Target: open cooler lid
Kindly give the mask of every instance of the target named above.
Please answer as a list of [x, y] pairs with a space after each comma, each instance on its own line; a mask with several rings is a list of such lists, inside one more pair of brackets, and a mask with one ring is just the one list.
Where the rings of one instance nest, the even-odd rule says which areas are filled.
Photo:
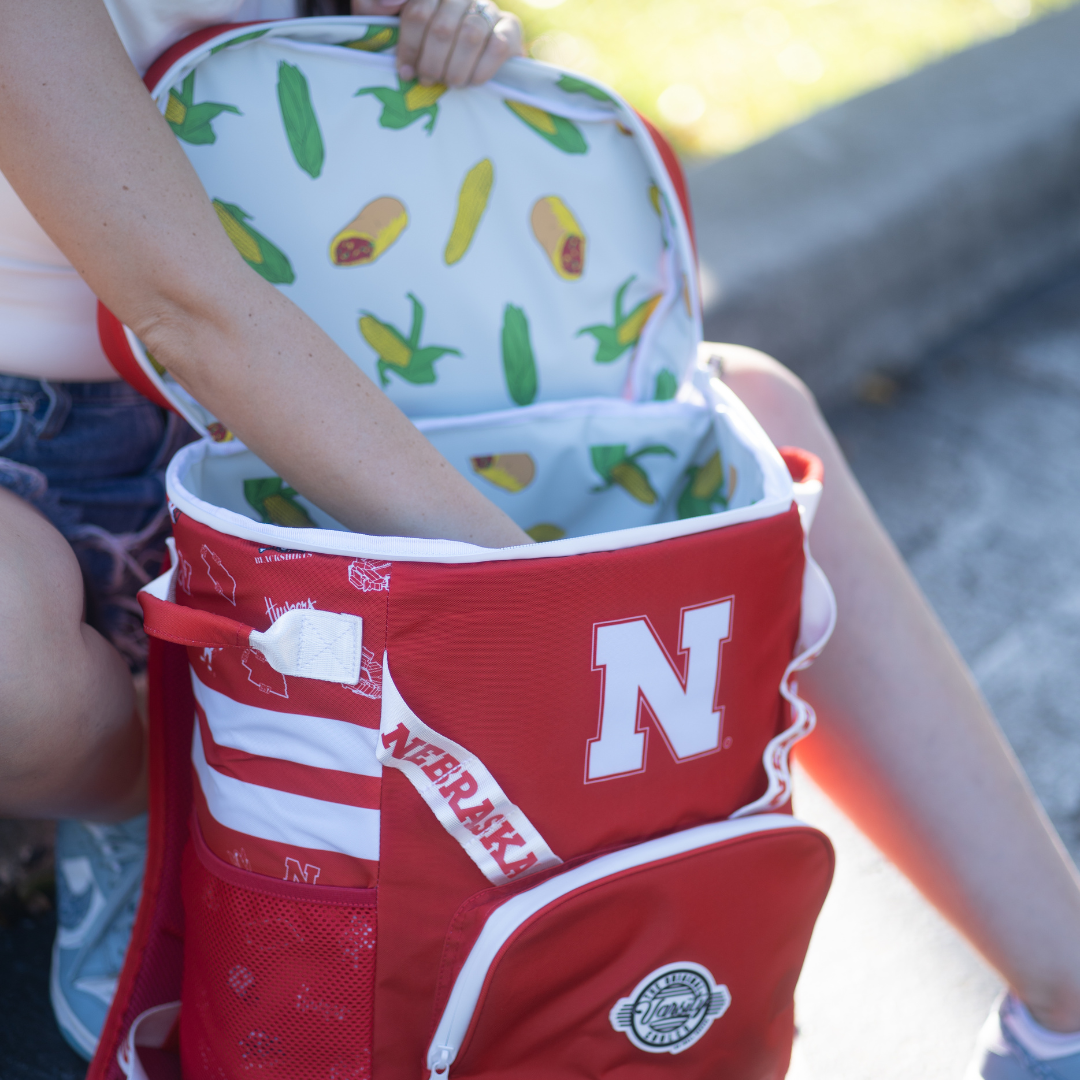
[[[335, 17], [290, 20], [203, 31], [170, 50], [147, 76], [153, 95], [195, 168], [228, 235], [251, 267], [292, 297], [411, 418], [462, 415], [583, 397], [614, 397], [637, 401], [671, 399], [693, 365], [702, 332], [695, 259], [684, 207], [657, 145], [642, 120], [608, 88], [549, 65], [525, 59], [510, 60], [490, 84], [452, 90], [400, 81], [393, 66], [397, 19]], [[124, 376], [159, 394], [203, 433], [224, 442], [232, 436], [147, 353], [134, 335], [103, 309], [99, 321], [107, 354]]]

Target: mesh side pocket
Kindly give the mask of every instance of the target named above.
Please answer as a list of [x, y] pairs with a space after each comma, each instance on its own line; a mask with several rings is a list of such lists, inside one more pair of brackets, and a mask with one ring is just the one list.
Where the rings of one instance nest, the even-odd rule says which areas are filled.
[[184, 857], [185, 947], [180, 1038], [184, 1080], [231, 1080], [266, 1074], [296, 1080], [370, 1080], [376, 923], [375, 890], [322, 887], [273, 880], [231, 867], [209, 852], [195, 828]]

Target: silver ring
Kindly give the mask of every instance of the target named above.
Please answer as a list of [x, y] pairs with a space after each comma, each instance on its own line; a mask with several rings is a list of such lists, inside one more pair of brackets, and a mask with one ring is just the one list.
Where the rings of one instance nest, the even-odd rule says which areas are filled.
[[489, 28], [492, 33], [496, 27], [498, 20], [498, 15], [496, 14], [499, 10], [495, 4], [489, 0], [472, 0], [466, 13], [468, 15], [477, 15], [485, 20]]

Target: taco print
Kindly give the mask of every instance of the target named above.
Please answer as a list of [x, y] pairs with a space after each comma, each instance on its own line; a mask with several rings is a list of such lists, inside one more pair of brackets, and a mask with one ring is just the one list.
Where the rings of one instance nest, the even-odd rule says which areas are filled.
[[304, 509], [295, 501], [297, 492], [285, 484], [281, 478], [277, 476], [244, 480], [243, 487], [245, 499], [260, 516], [263, 522], [283, 527], [296, 528], [316, 528], [317, 526]]
[[194, 103], [194, 90], [195, 72], [191, 72], [185, 79], [179, 92], [175, 89], [170, 89], [165, 111], [165, 118], [178, 138], [195, 145], [208, 145], [216, 142], [216, 134], [211, 125], [212, 121], [223, 112], [242, 115], [239, 109], [233, 105], [211, 102]]
[[343, 47], [370, 52], [381, 52], [393, 47], [397, 44], [399, 36], [399, 29], [395, 26], [370, 26], [362, 38], [340, 43]]
[[504, 310], [501, 344], [503, 368], [509, 394], [516, 405], [523, 406], [531, 404], [536, 396], [538, 387], [537, 370], [531, 342], [528, 320], [522, 308], [507, 303]]
[[252, 40], [259, 38], [268, 33], [269, 28], [265, 28], [260, 30], [249, 32], [230, 39], [214, 47], [210, 51], [210, 56], [224, 49]]
[[567, 119], [550, 113], [542, 109], [511, 99], [504, 99], [506, 106], [529, 127], [559, 149], [570, 154], [585, 154], [588, 150], [588, 146], [583, 135], [576, 125]]
[[539, 543], [554, 541], [566, 537], [566, 530], [557, 525], [549, 523], [540, 523], [525, 530], [527, 534], [535, 541]]
[[286, 255], [260, 233], [245, 223], [252, 218], [236, 205], [213, 199], [212, 204], [228, 236], [246, 262], [268, 281], [274, 284], [292, 284], [295, 280], [295, 274]]
[[509, 493], [518, 493], [529, 485], [535, 477], [535, 463], [530, 455], [522, 452], [470, 457], [470, 462], [475, 473]]
[[297, 164], [314, 179], [320, 175], [325, 158], [325, 149], [318, 122], [311, 101], [307, 80], [298, 67], [281, 61], [278, 68], [277, 94], [283, 122], [290, 147]]
[[584, 270], [586, 238], [574, 215], [558, 196], [547, 196], [540, 199], [534, 204], [530, 218], [533, 233], [548, 257], [557, 274], [565, 280], [575, 281], [580, 278]]
[[448, 266], [457, 263], [467, 251], [487, 205], [493, 184], [494, 175], [493, 164], [488, 157], [478, 163], [466, 174], [459, 192], [457, 212], [454, 225], [444, 253], [444, 260]]
[[354, 96], [371, 94], [379, 100], [383, 107], [379, 120], [380, 127], [396, 130], [406, 128], [421, 117], [429, 117], [424, 126], [429, 135], [433, 130], [438, 111], [437, 101], [446, 91], [447, 87], [441, 83], [428, 86], [420, 85], [417, 80], [403, 80], [399, 77], [397, 90], [382, 86], [360, 88]]
[[609, 94], [588, 82], [569, 75], [563, 75], [556, 83], [557, 87], [567, 93], [584, 93], [595, 100], [612, 104], [614, 100]]
[[392, 197], [384, 196], [374, 200], [363, 207], [356, 217], [334, 236], [330, 244], [330, 261], [338, 266], [354, 266], [367, 265], [374, 261], [395, 242], [408, 223], [408, 215], [403, 203]]
[[690, 466], [686, 471], [687, 482], [678, 500], [676, 510], [678, 518], [682, 519], [714, 513], [718, 509], [726, 509], [734, 486], [734, 472], [732, 468], [732, 482], [726, 495], [724, 491], [724, 467], [721, 455], [718, 450], [702, 466]]
[[393, 326], [378, 319], [369, 313], [364, 313], [359, 322], [360, 331], [365, 340], [378, 356], [377, 366], [381, 385], [386, 386], [390, 383], [386, 373], [392, 372], [412, 384], [433, 384], [437, 379], [434, 362], [446, 354], [462, 356], [459, 349], [440, 346], [418, 347], [424, 316], [423, 304], [410, 292], [408, 298], [412, 304], [412, 326], [407, 339]]
[[658, 444], [645, 446], [632, 454], [628, 454], [626, 444], [590, 446], [590, 451], [593, 467], [606, 482], [592, 489], [595, 493], [603, 491], [614, 485], [620, 486], [637, 501], [647, 505], [654, 505], [659, 499], [644, 470], [637, 462], [639, 458], [649, 455], [663, 455], [675, 457], [675, 451], [666, 446]]
[[601, 324], [582, 328], [576, 336], [588, 333], [596, 337], [598, 345], [594, 360], [598, 363], [609, 363], [619, 358], [624, 352], [637, 344], [647, 321], [663, 296], [659, 293], [642, 301], [624, 316], [622, 309], [623, 299], [627, 289], [635, 279], [636, 275], [626, 280], [616, 293], [614, 304], [614, 324], [610, 326]]
[[674, 399], [678, 390], [678, 384], [676, 378], [672, 372], [665, 368], [657, 374], [654, 391], [653, 400], [660, 402]]

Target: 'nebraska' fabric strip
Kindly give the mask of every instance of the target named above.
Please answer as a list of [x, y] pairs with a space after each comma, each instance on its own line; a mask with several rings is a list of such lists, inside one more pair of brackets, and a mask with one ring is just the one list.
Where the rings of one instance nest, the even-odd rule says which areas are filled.
[[491, 883], [498, 885], [561, 863], [523, 812], [509, 800], [483, 763], [465, 748], [431, 729], [410, 709], [394, 685], [384, 653], [382, 712], [382, 723], [377, 751], [381, 764], [400, 770], [422, 797], [444, 828], [459, 844]]

